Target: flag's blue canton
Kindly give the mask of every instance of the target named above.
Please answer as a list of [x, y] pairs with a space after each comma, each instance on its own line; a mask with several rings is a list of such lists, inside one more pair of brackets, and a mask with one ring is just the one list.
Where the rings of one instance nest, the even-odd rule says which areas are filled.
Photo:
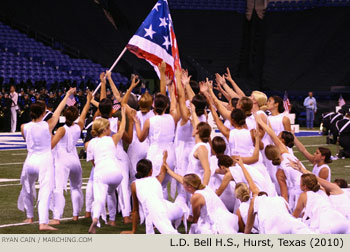
[[172, 23], [170, 18], [170, 14], [169, 9], [167, 2], [163, 0], [159, 0], [137, 31], [135, 35], [137, 35], [152, 42], [157, 44], [163, 48], [172, 56], [171, 45], [171, 40], [170, 33], [169, 24], [170, 22], [172, 27]]

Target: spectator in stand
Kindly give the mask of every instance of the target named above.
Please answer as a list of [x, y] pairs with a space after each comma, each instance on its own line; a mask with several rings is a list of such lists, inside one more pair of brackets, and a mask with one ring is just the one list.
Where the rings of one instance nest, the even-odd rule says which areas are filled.
[[304, 103], [303, 104], [306, 109], [306, 125], [307, 129], [313, 129], [314, 117], [315, 114], [317, 110], [317, 104], [316, 100], [313, 96], [313, 92], [309, 92], [307, 97], [304, 99]]

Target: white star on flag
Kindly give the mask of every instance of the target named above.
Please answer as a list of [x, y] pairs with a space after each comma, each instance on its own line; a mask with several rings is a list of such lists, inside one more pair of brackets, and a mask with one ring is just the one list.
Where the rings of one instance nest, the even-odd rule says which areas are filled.
[[157, 2], [155, 6], [154, 5], [153, 10], [156, 9], [157, 12], [158, 10], [158, 6], [162, 5], [158, 2]]
[[144, 37], [149, 36], [150, 36], [151, 39], [153, 39], [153, 34], [155, 33], [157, 33], [153, 31], [152, 28], [152, 23], [148, 29], [146, 28], [143, 29], [146, 31], [146, 35], [145, 33]]
[[167, 26], [166, 19], [167, 18], [159, 18], [161, 22], [159, 26], [160, 27], [164, 26], [165, 28]]
[[168, 36], [163, 36], [164, 40], [165, 40], [163, 44], [162, 45], [166, 46], [167, 51], [168, 50], [168, 46], [171, 45], [170, 40], [169, 42]]

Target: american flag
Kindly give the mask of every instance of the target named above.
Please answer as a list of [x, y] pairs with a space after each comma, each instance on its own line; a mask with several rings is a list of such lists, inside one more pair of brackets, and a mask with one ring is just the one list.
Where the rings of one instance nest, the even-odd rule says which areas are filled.
[[73, 106], [76, 102], [74, 95], [70, 95], [67, 100], [66, 104], [69, 106]]
[[166, 64], [166, 75], [173, 80], [175, 69], [180, 69], [181, 67], [178, 48], [168, 4], [167, 0], [159, 0], [153, 8], [149, 15], [146, 18], [135, 34], [128, 43], [127, 49], [138, 57], [147, 60], [152, 65], [159, 76], [160, 74], [157, 66], [164, 60]]
[[341, 93], [338, 101], [338, 106], [342, 107], [342, 106], [346, 104], [345, 100], [343, 98]]
[[284, 105], [285, 112], [289, 113], [290, 111], [290, 109], [291, 105], [289, 100], [288, 97], [287, 91], [285, 91], [283, 101], [283, 107]]

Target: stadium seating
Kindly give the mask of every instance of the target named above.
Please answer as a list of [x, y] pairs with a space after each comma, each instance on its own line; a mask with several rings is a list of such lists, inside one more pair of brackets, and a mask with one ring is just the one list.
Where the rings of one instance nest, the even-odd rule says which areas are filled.
[[[60, 82], [66, 80], [81, 82], [87, 80], [98, 82], [100, 73], [106, 69], [88, 59], [80, 59], [72, 58], [50, 47], [45, 45], [10, 27], [0, 22], [0, 76], [4, 78], [6, 83], [12, 77], [16, 83], [30, 79], [33, 81], [45, 80], [48, 86], [56, 81]], [[118, 73], [112, 73], [112, 77], [118, 85], [120, 83], [126, 84], [128, 80], [127, 78]]]

